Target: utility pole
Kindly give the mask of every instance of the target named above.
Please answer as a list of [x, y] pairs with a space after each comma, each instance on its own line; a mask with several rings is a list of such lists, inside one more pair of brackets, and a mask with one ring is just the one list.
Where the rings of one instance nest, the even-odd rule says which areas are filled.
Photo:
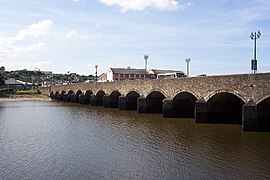
[[187, 64], [187, 77], [189, 77], [189, 64], [191, 60], [191, 58], [187, 58], [185, 61]]
[[256, 46], [257, 42], [257, 38], [258, 40], [261, 35], [260, 31], [256, 31], [258, 32], [251, 32], [250, 38], [252, 39], [250, 40], [254, 40], [254, 59], [251, 60], [251, 69], [253, 72], [255, 74], [257, 70], [257, 56], [256, 58], [257, 52], [257, 46], [256, 48], [257, 44]]

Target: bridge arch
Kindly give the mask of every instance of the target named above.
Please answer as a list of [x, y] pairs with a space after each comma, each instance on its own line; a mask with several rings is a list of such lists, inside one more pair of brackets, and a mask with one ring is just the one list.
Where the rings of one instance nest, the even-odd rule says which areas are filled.
[[69, 90], [68, 93], [68, 95], [73, 95], [74, 93], [74, 91], [73, 90]]
[[59, 91], [56, 91], [54, 96], [57, 101], [61, 100], [62, 96]]
[[126, 109], [129, 110], [137, 110], [137, 100], [140, 96], [140, 94], [136, 91], [130, 91], [126, 96]]
[[82, 94], [82, 91], [81, 90], [77, 90], [76, 93], [76, 95], [78, 95]]
[[270, 95], [266, 95], [268, 96], [265, 96], [261, 98], [260, 98], [255, 102], [257, 105], [266, 100], [269, 98], [270, 98]]
[[103, 90], [99, 90], [96, 94], [96, 106], [103, 106], [103, 100], [105, 93]]
[[52, 90], [49, 95], [49, 97], [52, 97], [50, 98], [55, 99], [56, 98], [54, 92]]
[[207, 100], [208, 115], [208, 122], [211, 123], [224, 123], [237, 124], [241, 124], [242, 122], [242, 108], [245, 103], [243, 99], [236, 95], [229, 92], [219, 92]]
[[62, 100], [65, 102], [70, 102], [70, 98], [71, 96], [74, 92], [70, 90], [66, 92], [64, 91], [61, 92]]
[[129, 89], [131, 90], [127, 91], [126, 96], [130, 93], [133, 92], [134, 94], [134, 92], [140, 95], [141, 96], [143, 94], [140, 90], [136, 89]]
[[79, 103], [79, 97], [82, 93], [82, 91], [81, 90], [77, 90], [76, 93], [73, 93], [70, 98], [71, 98], [71, 102], [78, 103]]
[[145, 94], [147, 95], [145, 97], [149, 96], [150, 94], [158, 92], [162, 94], [166, 99], [167, 97], [167, 96], [166, 94], [163, 90], [155, 88], [155, 89], [152, 90]]
[[84, 92], [85, 96], [89, 96], [89, 97], [94, 93], [90, 90], [86, 90], [85, 94]]
[[207, 101], [217, 94], [222, 93], [228, 93], [232, 94], [236, 96], [244, 102], [247, 103], [247, 99], [245, 98], [240, 94], [236, 91], [228, 89], [220, 89], [222, 90], [218, 90], [213, 92], [209, 94], [204, 98], [205, 100], [206, 101]]
[[172, 97], [172, 100], [174, 98], [181, 93], [188, 93], [192, 95], [197, 99], [201, 99], [200, 98], [197, 94], [192, 91], [184, 89], [185, 90], [182, 90], [176, 91]]
[[149, 113], [153, 113], [162, 114], [163, 110], [163, 101], [166, 97], [163, 92], [157, 91], [153, 91], [146, 96], [146, 100], [147, 112]]
[[270, 96], [261, 101], [257, 104], [257, 122], [258, 130], [261, 131], [268, 131], [269, 133], [270, 129]]
[[195, 103], [198, 99], [195, 95], [187, 91], [183, 91], [174, 96], [173, 101], [173, 115], [174, 117], [183, 118], [194, 118], [195, 114]]
[[118, 102], [119, 96], [121, 96], [120, 92], [118, 91], [113, 91], [109, 96], [109, 107], [112, 108], [118, 108]]
[[61, 94], [58, 90], [57, 92], [58, 94], [56, 96], [57, 101], [63, 101], [63, 98], [66, 93], [65, 91], [61, 91]]
[[90, 98], [93, 93], [92, 91], [88, 90], [84, 93], [81, 93], [79, 96], [79, 103], [82, 104], [90, 104]]

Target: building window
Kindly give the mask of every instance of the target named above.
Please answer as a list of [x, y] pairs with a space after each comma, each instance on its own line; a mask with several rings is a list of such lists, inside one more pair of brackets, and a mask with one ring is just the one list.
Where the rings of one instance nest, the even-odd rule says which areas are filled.
[[118, 76], [118, 74], [113, 75], [117, 78]]
[[139, 78], [139, 75], [136, 75], [136, 78]]

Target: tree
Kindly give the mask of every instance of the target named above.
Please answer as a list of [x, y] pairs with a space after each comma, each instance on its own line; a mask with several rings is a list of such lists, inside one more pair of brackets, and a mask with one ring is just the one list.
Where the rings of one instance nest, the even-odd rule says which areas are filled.
[[0, 67], [0, 72], [4, 72], [5, 71], [5, 67], [3, 66]]
[[5, 73], [5, 68], [6, 67], [2, 66], [0, 68], [0, 85], [4, 85], [5, 83], [6, 78]]

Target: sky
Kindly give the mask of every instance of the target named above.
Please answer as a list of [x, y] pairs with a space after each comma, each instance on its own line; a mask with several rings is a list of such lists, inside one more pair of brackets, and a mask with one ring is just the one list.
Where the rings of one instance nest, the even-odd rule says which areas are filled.
[[260, 31], [262, 35], [257, 41], [258, 72], [270, 72], [270, 0], [56, 0], [0, 0], [0, 66], [5, 66], [7, 71], [25, 69], [31, 70], [52, 71], [56, 73], [62, 73], [73, 72], [82, 75], [95, 74], [95, 65], [98, 65], [98, 74], [105, 72], [111, 67], [125, 68], [127, 67], [144, 69], [145, 65], [144, 55], [149, 54], [148, 69], [169, 69], [186, 71], [187, 66], [185, 59], [190, 58], [190, 76], [196, 76], [200, 74], [215, 75], [251, 73], [250, 62], [254, 55], [254, 40], [250, 40], [250, 33]]

